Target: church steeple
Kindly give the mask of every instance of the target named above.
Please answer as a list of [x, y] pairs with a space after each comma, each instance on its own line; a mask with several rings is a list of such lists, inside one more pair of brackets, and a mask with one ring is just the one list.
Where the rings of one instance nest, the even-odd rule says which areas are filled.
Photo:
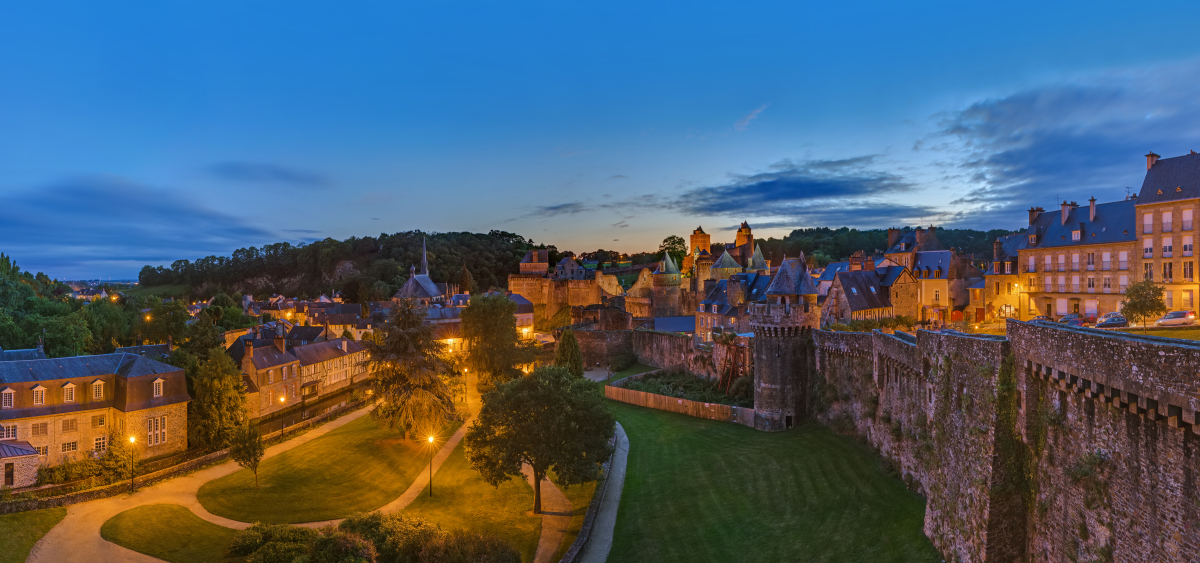
[[423, 237], [422, 248], [421, 271], [421, 275], [429, 275], [429, 271], [428, 267], [427, 256], [426, 243]]

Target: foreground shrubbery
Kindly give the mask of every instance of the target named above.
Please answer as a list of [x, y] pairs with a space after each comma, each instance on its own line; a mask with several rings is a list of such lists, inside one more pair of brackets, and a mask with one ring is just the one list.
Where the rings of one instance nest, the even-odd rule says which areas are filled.
[[909, 329], [919, 323], [911, 317], [902, 316], [892, 318], [874, 319], [853, 320], [848, 323], [833, 323], [824, 328], [832, 331], [855, 332], [867, 332], [878, 329]]
[[248, 563], [520, 563], [520, 553], [500, 538], [467, 532], [448, 532], [430, 521], [393, 514], [372, 513], [356, 514], [344, 520], [336, 527], [328, 527], [317, 530], [297, 526], [256, 524], [238, 533], [228, 549], [229, 555], [246, 557]]
[[638, 380], [627, 380], [622, 386], [628, 389], [652, 393], [689, 400], [746, 407], [753, 407], [753, 390], [752, 379], [746, 383], [738, 383], [748, 377], [738, 378], [731, 386], [731, 394], [724, 393], [718, 387], [718, 380], [700, 377], [678, 369], [665, 369], [647, 375]]

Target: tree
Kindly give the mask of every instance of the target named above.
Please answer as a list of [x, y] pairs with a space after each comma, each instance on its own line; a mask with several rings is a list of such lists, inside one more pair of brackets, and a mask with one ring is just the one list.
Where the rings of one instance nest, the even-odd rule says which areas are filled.
[[1163, 286], [1150, 280], [1146, 280], [1129, 284], [1125, 291], [1121, 314], [1137, 323], [1139, 319], [1143, 324], [1144, 331], [1146, 328], [1146, 320], [1167, 313], [1167, 308], [1163, 299], [1164, 291]]
[[573, 375], [578, 377], [582, 377], [584, 372], [583, 362], [578, 340], [570, 329], [566, 329], [559, 340], [555, 353], [554, 365], [565, 368]]
[[177, 343], [185, 342], [191, 317], [186, 305], [183, 301], [174, 300], [156, 303], [150, 307], [151, 310], [142, 317], [141, 331], [143, 335], [149, 342], [165, 343], [169, 335]]
[[229, 457], [241, 467], [251, 469], [255, 476], [256, 489], [258, 488], [257, 469], [266, 452], [262, 438], [255, 425], [251, 424], [247, 421], [238, 427], [233, 433], [229, 449]]
[[522, 464], [529, 464], [534, 475], [534, 513], [541, 513], [540, 483], [549, 470], [553, 470], [564, 485], [578, 484], [596, 479], [600, 465], [612, 452], [608, 441], [615, 428], [615, 422], [594, 382], [572, 376], [566, 369], [559, 367], [541, 367], [530, 376], [505, 383], [485, 395], [483, 405], [476, 421], [467, 431], [464, 442], [469, 463], [490, 484], [496, 486], [512, 477], [520, 475]]
[[435, 431], [443, 424], [454, 419], [456, 415], [452, 392], [440, 376], [447, 366], [441, 357], [446, 347], [434, 336], [433, 327], [424, 323], [425, 310], [410, 300], [401, 300], [393, 309], [392, 315], [382, 328], [376, 331], [372, 338], [361, 341], [368, 351], [367, 365], [375, 377], [373, 385], [380, 404], [371, 413], [390, 427], [403, 429], [406, 433], [412, 431]]
[[218, 348], [208, 351], [208, 360], [199, 364], [193, 383], [193, 398], [189, 406], [188, 428], [190, 445], [204, 449], [220, 449], [228, 444], [235, 430], [245, 422], [248, 413], [241, 371], [223, 349]]
[[681, 237], [676, 235], [672, 235], [665, 238], [658, 248], [658, 253], [669, 253], [677, 265], [681, 264], [688, 251], [686, 241]]
[[479, 375], [478, 385], [481, 391], [522, 376], [522, 372], [516, 366], [532, 362], [536, 355], [536, 344], [529, 342], [521, 342], [518, 335], [515, 316], [517, 304], [506, 296], [498, 293], [490, 293], [472, 298], [461, 314], [463, 338], [469, 342], [467, 362]]
[[468, 293], [476, 293], [476, 284], [474, 279], [466, 265], [464, 263], [460, 276], [460, 283], [459, 281], [460, 291]]

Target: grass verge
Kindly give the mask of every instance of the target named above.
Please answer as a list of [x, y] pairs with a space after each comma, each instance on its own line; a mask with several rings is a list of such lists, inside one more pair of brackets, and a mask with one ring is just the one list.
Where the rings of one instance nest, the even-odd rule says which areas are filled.
[[402, 514], [432, 521], [449, 530], [461, 529], [498, 536], [512, 544], [522, 555], [523, 561], [532, 561], [541, 531], [541, 518], [530, 515], [533, 505], [533, 490], [524, 480], [514, 478], [495, 487], [488, 484], [468, 464], [463, 447], [458, 447], [449, 457], [433, 477], [433, 498], [426, 491], [403, 510]]
[[866, 446], [811, 423], [783, 433], [765, 433], [734, 424], [710, 421], [610, 401], [610, 408], [627, 433], [631, 444], [621, 504], [609, 560], [670, 562], [731, 561], [809, 561], [936, 562], [942, 559], [923, 534], [924, 501], [882, 471], [879, 460]]
[[572, 504], [573, 508], [572, 518], [564, 538], [551, 561], [559, 561], [575, 541], [578, 536], [599, 481], [594, 481], [568, 487], [560, 485], [556, 473], [551, 471], [548, 477], [556, 484]]
[[1121, 332], [1125, 332], [1135, 335], [1140, 335], [1189, 340], [1200, 340], [1200, 327], [1194, 328], [1160, 329], [1151, 328], [1145, 329], [1140, 327], [1136, 328], [1131, 328], [1117, 329]]
[[237, 532], [201, 519], [185, 507], [168, 504], [154, 504], [135, 507], [116, 515], [102, 525], [101, 536], [106, 540], [131, 550], [173, 563], [201, 563], [228, 560], [223, 557], [226, 549]]
[[[363, 416], [312, 441], [263, 461], [259, 469], [259, 488], [255, 488], [253, 472], [244, 469], [203, 485], [197, 495], [200, 503], [211, 513], [244, 522], [297, 523], [341, 518], [356, 512], [372, 511], [400, 497], [428, 461], [428, 448], [422, 440], [403, 440], [402, 433], [388, 429], [371, 415]], [[455, 428], [441, 432], [447, 437]]]
[[34, 545], [66, 516], [66, 509], [60, 507], [0, 515], [0, 536], [3, 540], [4, 549], [0, 549], [0, 563], [19, 563], [25, 561]]
[[654, 367], [645, 365], [640, 363], [637, 363], [630, 367], [615, 373], [605, 381], [606, 385], [621, 379], [635, 375], [637, 375], [658, 369]]

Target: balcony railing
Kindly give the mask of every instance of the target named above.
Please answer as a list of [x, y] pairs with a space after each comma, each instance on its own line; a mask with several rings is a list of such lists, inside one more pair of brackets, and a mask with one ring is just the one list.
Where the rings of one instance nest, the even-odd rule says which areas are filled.
[[1162, 257], [1167, 258], [1169, 258], [1173, 256], [1173, 252], [1168, 250], [1164, 250], [1162, 254]]
[[1119, 264], [1118, 269], [1124, 271], [1124, 270], [1128, 270], [1128, 262], [1126, 261], [1120, 261]]
[[1153, 249], [1151, 248], [1145, 248], [1143, 251], [1143, 257], [1146, 258], [1152, 258], [1153, 256]]
[[1173, 223], [1171, 222], [1164, 222], [1162, 225], [1162, 232], [1172, 232], [1173, 230]]
[[1182, 223], [1182, 230], [1187, 231], [1192, 230], [1193, 228], [1192, 221], [1188, 220], [1184, 220]]
[[1087, 271], [1094, 271], [1095, 269], [1095, 265], [1094, 263], [1090, 263], [1088, 264], [1087, 265]]
[[1111, 288], [1109, 287], [1104, 287], [1102, 292], [1106, 294], [1111, 293]]
[[1095, 287], [1088, 287], [1087, 289], [1087, 293], [1095, 293]]
[[1065, 272], [1066, 270], [1065, 264], [1060, 263], [1058, 266], [1058, 270], [1057, 271], [1061, 272]]
[[1058, 292], [1066, 292], [1066, 284], [1058, 284]]
[[1079, 284], [1072, 284], [1071, 287], [1071, 292], [1074, 293], [1078, 293], [1080, 292], [1080, 288]]
[[1144, 224], [1143, 229], [1143, 234], [1151, 234], [1153, 233], [1153, 229], [1152, 225], [1146, 224]]
[[1111, 265], [1111, 261], [1104, 261], [1102, 264], [1102, 270], [1110, 270], [1112, 269]]
[[1047, 292], [1051, 292], [1052, 290], [1052, 284], [1047, 283], [1047, 284], [1044, 285], [1044, 291]]

